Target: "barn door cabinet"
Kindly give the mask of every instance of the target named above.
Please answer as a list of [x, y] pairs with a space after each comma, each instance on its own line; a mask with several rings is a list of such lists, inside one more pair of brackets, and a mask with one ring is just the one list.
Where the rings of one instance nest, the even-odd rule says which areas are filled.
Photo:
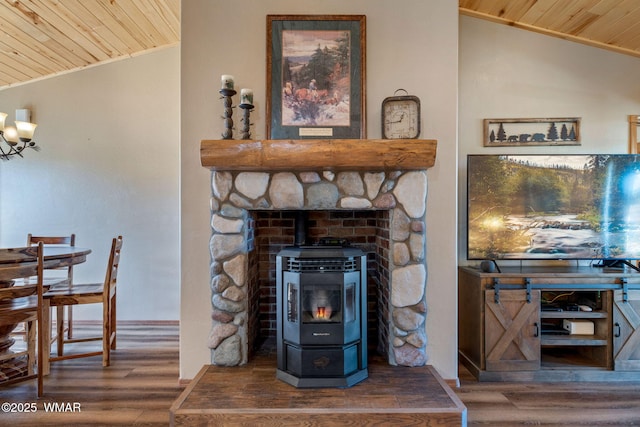
[[[502, 268], [500, 273], [486, 273], [472, 267], [460, 267], [458, 288], [459, 352], [461, 363], [480, 381], [591, 381], [640, 380], [640, 274], [632, 270], [606, 270], [588, 267], [558, 267]], [[580, 305], [588, 305], [592, 311], [579, 310]]]

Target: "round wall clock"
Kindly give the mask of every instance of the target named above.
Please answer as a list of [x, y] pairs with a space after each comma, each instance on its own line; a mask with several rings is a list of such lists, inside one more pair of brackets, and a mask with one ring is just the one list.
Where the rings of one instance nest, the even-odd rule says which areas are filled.
[[[395, 91], [394, 96], [385, 98], [382, 103], [382, 139], [414, 139], [419, 137], [420, 133], [420, 113], [420, 101], [418, 97], [409, 95], [405, 89], [399, 89]], [[400, 91], [404, 91], [407, 95], [395, 96]]]

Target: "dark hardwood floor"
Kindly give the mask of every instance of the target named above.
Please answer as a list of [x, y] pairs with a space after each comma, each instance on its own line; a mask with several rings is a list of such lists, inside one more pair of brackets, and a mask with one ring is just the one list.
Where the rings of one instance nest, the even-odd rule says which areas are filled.
[[[118, 349], [112, 354], [112, 366], [103, 369], [99, 357], [61, 361], [52, 365], [51, 375], [45, 379], [45, 396], [37, 400], [35, 381], [0, 387], [0, 403], [36, 404], [38, 412], [24, 413], [0, 412], [0, 425], [29, 426], [55, 425], [60, 426], [80, 425], [85, 426], [169, 426], [169, 408], [184, 389], [179, 385], [178, 330], [177, 325], [120, 325], [119, 330]], [[507, 426], [530, 425], [555, 426], [640, 426], [640, 382], [604, 383], [583, 383], [575, 382], [553, 383], [477, 383], [465, 369], [461, 368], [461, 387], [455, 390], [468, 409], [468, 426]], [[80, 405], [80, 412], [45, 412], [44, 403], [65, 404], [71, 411], [76, 403]]]

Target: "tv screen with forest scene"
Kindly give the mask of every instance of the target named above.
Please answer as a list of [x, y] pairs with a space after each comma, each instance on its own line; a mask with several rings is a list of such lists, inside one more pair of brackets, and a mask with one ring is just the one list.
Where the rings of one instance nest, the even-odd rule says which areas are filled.
[[467, 256], [469, 260], [532, 259], [593, 259], [608, 261], [640, 259], [640, 155], [595, 155], [469, 155], [467, 172], [468, 222]]

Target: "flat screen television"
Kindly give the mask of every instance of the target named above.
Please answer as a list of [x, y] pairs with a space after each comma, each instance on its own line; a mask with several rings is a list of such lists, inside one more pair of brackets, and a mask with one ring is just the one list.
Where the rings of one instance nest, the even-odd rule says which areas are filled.
[[640, 258], [640, 155], [468, 155], [467, 192], [468, 199], [467, 214], [467, 255], [469, 260], [602, 260], [601, 266], [613, 266]]

